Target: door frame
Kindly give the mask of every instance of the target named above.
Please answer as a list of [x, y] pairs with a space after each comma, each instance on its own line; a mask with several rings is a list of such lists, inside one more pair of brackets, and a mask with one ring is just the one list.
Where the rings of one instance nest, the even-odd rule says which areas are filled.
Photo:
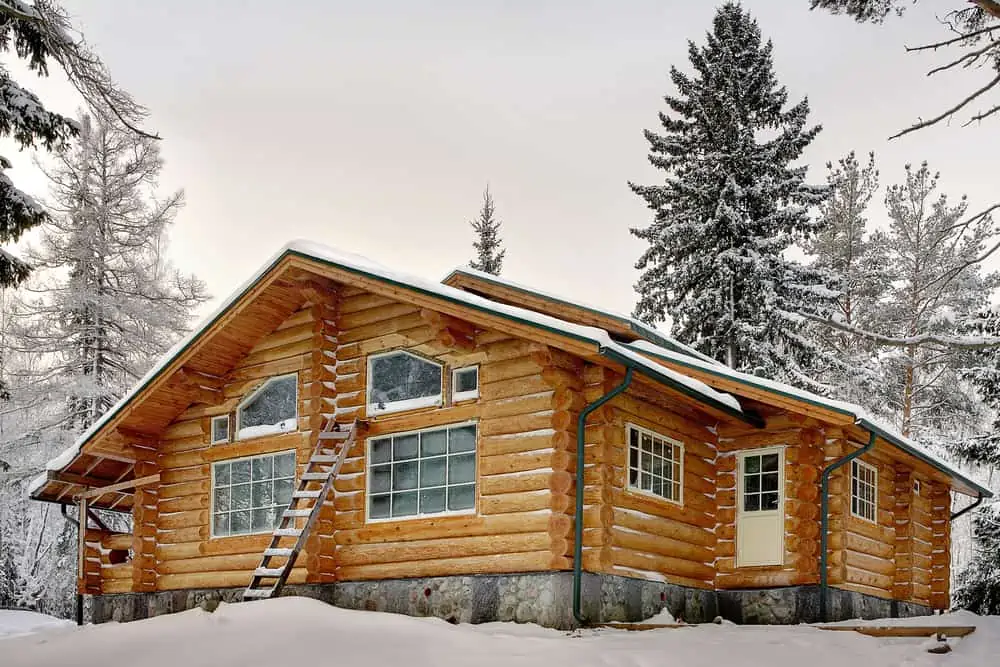
[[[772, 567], [784, 565], [785, 528], [786, 514], [785, 507], [786, 503], [785, 482], [785, 453], [786, 445], [775, 445], [766, 447], [742, 450], [737, 453], [736, 505], [735, 524], [734, 528], [735, 536], [734, 542], [736, 567]], [[780, 523], [778, 551], [779, 557], [777, 562], [765, 563], [741, 564], [739, 544], [740, 534], [740, 520], [744, 512], [744, 491], [743, 476], [746, 457], [775, 453], [779, 456], [778, 475], [778, 487], [779, 497], [777, 510], [772, 510], [780, 517]], [[760, 511], [751, 513], [760, 516]]]

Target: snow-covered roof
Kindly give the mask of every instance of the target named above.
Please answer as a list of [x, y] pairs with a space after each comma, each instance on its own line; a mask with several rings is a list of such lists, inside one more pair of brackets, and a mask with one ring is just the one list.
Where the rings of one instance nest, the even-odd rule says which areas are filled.
[[[297, 240], [288, 243], [247, 280], [222, 301], [216, 309], [158, 360], [156, 364], [111, 408], [78, 438], [75, 443], [46, 464], [46, 471], [59, 471], [71, 463], [80, 453], [82, 446], [123, 409], [183, 351], [192, 344], [286, 256], [295, 255], [358, 273], [512, 320], [551, 331], [595, 346], [595, 352], [613, 357], [647, 375], [722, 411], [738, 416], [744, 415], [741, 406], [735, 397], [712, 388], [699, 380], [689, 377], [647, 358], [612, 339], [607, 331], [594, 327], [576, 324], [520, 307], [499, 303], [457, 288], [391, 269], [365, 257], [306, 240]], [[29, 494], [33, 494], [45, 484], [48, 474], [42, 473], [29, 484]]]
[[965, 475], [933, 452], [900, 433], [874, 416], [863, 407], [848, 402], [824, 397], [790, 385], [740, 372], [720, 364], [709, 364], [643, 340], [627, 344], [633, 349], [676, 364], [685, 366], [739, 382], [844, 414], [853, 418], [856, 424], [878, 435], [892, 444], [924, 461], [948, 475], [956, 482], [986, 497], [992, 497], [992, 492], [982, 484]]
[[560, 296], [513, 281], [505, 277], [497, 276], [468, 267], [462, 266], [454, 269], [441, 281], [447, 284], [453, 277], [465, 275], [471, 277], [480, 282], [496, 285], [555, 303], [590, 312], [608, 319], [614, 320], [640, 337], [650, 341], [658, 346], [688, 355], [708, 363], [717, 365], [721, 363], [714, 359], [633, 317], [594, 305]]

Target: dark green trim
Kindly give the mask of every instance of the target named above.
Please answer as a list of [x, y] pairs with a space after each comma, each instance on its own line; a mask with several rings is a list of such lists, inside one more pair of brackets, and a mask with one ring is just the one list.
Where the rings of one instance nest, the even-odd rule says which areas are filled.
[[662, 334], [643, 322], [614, 313], [532, 290], [528, 288], [511, 284], [495, 278], [482, 275], [478, 273], [472, 273], [460, 267], [455, 269], [441, 282], [446, 283], [453, 277], [459, 275], [524, 294], [528, 294], [539, 299], [574, 308], [613, 320], [631, 331], [638, 337], [681, 354], [700, 359], [709, 363], [719, 364], [719, 362]]
[[950, 515], [950, 520], [953, 521], [957, 519], [976, 508], [983, 502], [984, 498], [982, 495], [978, 495], [973, 503]]
[[876, 443], [877, 435], [874, 431], [870, 431], [869, 440], [865, 446], [848, 454], [825, 467], [822, 473], [821, 484], [821, 517], [820, 542], [820, 622], [826, 622], [828, 617], [828, 566], [829, 514], [829, 478], [834, 471], [871, 450]]
[[[783, 390], [764, 384], [741, 378], [735, 378], [731, 375], [711, 367], [693, 364], [684, 360], [657, 354], [651, 351], [637, 349], [636, 351], [670, 363], [674, 363], [691, 369], [708, 373], [718, 378], [730, 380], [758, 388], [771, 393], [850, 417], [860, 426], [871, 433], [875, 433], [899, 449], [910, 454], [948, 476], [954, 482], [958, 482], [987, 498], [994, 497], [991, 491], [955, 470], [944, 466], [938, 461], [913, 446], [900, 436], [890, 432], [864, 418], [859, 419], [855, 412], [793, 392]], [[725, 367], [727, 371], [732, 369]]]
[[626, 390], [633, 380], [633, 368], [628, 365], [623, 381], [607, 393], [583, 408], [577, 420], [576, 474], [573, 575], [573, 590], [572, 611], [575, 619], [582, 625], [587, 624], [582, 612], [582, 578], [583, 516], [585, 481], [585, 429], [587, 416]]

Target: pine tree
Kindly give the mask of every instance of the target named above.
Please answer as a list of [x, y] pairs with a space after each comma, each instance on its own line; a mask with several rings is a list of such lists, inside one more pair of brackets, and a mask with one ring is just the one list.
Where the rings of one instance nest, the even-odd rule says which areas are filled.
[[56, 168], [47, 171], [52, 191], [52, 221], [44, 226], [39, 246], [29, 250], [32, 263], [40, 269], [39, 283], [31, 288], [42, 291], [44, 297], [21, 304], [16, 349], [33, 352], [49, 362], [34, 371], [35, 391], [64, 398], [65, 407], [53, 420], [73, 432], [87, 428], [188, 328], [192, 310], [206, 299], [202, 282], [173, 270], [165, 256], [168, 229], [184, 200], [180, 191], [161, 199], [156, 196], [157, 179], [162, 163], [155, 141], [96, 120], [84, 119], [77, 147], [59, 154]]
[[482, 208], [477, 219], [469, 222], [477, 236], [473, 244], [476, 254], [476, 259], [469, 263], [471, 268], [494, 275], [500, 275], [503, 261], [506, 251], [503, 247], [499, 233], [502, 222], [495, 217], [495, 208], [492, 196], [488, 187], [484, 191]]
[[[978, 261], [997, 230], [990, 216], [964, 220], [968, 205], [964, 196], [954, 205], [944, 193], [938, 193], [938, 175], [931, 172], [926, 162], [918, 168], [905, 167], [905, 182], [889, 187], [885, 198], [889, 220], [887, 260], [892, 285], [872, 327], [881, 334], [906, 339], [928, 334], [954, 335], [982, 309], [997, 283], [996, 275], [982, 275]], [[927, 429], [954, 431], [957, 420], [972, 420], [977, 411], [977, 401], [958, 376], [959, 351], [944, 345], [932, 346], [907, 345], [883, 355], [891, 406], [899, 416], [900, 427], [904, 435], [918, 435]]]
[[764, 42], [756, 21], [736, 3], [727, 2], [718, 9], [704, 47], [688, 42], [693, 77], [673, 67], [670, 76], [679, 94], [664, 98], [670, 111], [659, 114], [663, 132], [646, 131], [652, 165], [666, 173], [663, 185], [629, 185], [655, 213], [652, 225], [631, 232], [650, 245], [635, 265], [641, 270], [635, 315], [650, 323], [672, 318], [674, 336], [737, 369], [816, 388], [807, 376], [809, 367], [817, 361], [818, 347], [802, 335], [801, 310], [824, 310], [836, 293], [826, 287], [832, 277], [784, 257], [784, 251], [796, 242], [812, 237], [818, 224], [810, 219], [809, 208], [822, 203], [826, 188], [806, 184], [806, 167], [793, 165], [821, 128], [807, 127], [808, 101], [787, 106], [788, 94], [774, 75], [771, 41]]
[[[805, 250], [815, 257], [814, 265], [839, 277], [838, 287], [840, 293], [835, 302], [834, 315], [847, 325], [870, 328], [880, 309], [880, 300], [884, 298], [890, 286], [890, 278], [887, 268], [887, 238], [882, 231], [867, 232], [866, 210], [880, 186], [874, 153], [869, 153], [867, 164], [861, 165], [853, 151], [836, 163], [827, 163], [828, 198], [820, 207], [821, 226], [816, 236], [805, 244]], [[831, 367], [823, 378], [824, 384], [836, 388], [837, 397], [874, 408], [878, 403], [873, 397], [881, 392], [881, 380], [878, 362], [878, 347], [870, 341], [847, 333], [814, 324], [810, 332], [840, 364]]]

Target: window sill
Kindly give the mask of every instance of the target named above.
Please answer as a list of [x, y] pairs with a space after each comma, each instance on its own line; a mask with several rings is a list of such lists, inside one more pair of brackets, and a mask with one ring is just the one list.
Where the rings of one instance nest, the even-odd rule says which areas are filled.
[[369, 518], [366, 511], [365, 524], [390, 524], [394, 522], [401, 523], [407, 523], [418, 520], [425, 520], [446, 519], [460, 517], [473, 517], [477, 516], [477, 510], [474, 508], [467, 510], [453, 511], [423, 514], [419, 514], [399, 517], [373, 518]]
[[243, 533], [222, 535], [217, 535], [211, 534], [209, 539], [214, 541], [217, 540], [226, 540], [253, 537], [262, 538], [262, 548], [266, 547], [266, 541], [263, 539], [272, 536], [274, 528], [264, 531]]
[[649, 491], [638, 489], [633, 487], [627, 486], [625, 492], [629, 494], [659, 502], [671, 507], [683, 508], [683, 491], [681, 500], [675, 500], [669, 499]]

